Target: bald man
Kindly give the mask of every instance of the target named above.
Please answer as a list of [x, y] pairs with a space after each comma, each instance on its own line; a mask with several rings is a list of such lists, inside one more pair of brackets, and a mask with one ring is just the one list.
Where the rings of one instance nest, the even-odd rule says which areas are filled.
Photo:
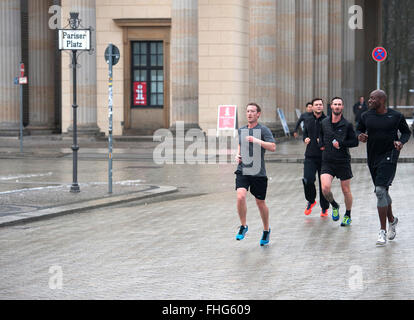
[[[386, 107], [387, 96], [385, 92], [381, 90], [376, 90], [371, 93], [368, 103], [369, 110], [361, 115], [361, 120], [357, 128], [357, 133], [359, 141], [367, 144], [367, 149], [368, 165], [375, 188], [375, 192], [377, 199], [377, 208], [381, 227], [376, 245], [381, 246], [386, 245], [388, 235], [388, 240], [394, 240], [396, 233], [396, 226], [398, 222], [398, 218], [393, 216], [392, 207], [392, 200], [389, 194], [389, 189], [396, 174], [397, 164], [400, 152], [404, 144], [409, 140], [411, 133], [404, 116], [399, 112]], [[387, 218], [389, 223], [388, 233], [387, 235], [386, 226]], [[401, 134], [401, 137], [398, 136], [398, 130]]]

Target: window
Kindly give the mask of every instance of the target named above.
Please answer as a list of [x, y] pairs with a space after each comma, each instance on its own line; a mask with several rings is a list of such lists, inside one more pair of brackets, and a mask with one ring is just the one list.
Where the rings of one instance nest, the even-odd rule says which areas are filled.
[[149, 107], [164, 108], [164, 62], [163, 41], [135, 41], [131, 43], [132, 53], [132, 69], [132, 105], [131, 103], [132, 108], [143, 107]]

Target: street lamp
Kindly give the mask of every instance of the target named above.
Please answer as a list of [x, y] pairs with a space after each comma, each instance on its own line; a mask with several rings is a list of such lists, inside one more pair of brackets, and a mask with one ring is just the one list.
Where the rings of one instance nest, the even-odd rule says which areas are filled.
[[[77, 181], [77, 166], [78, 154], [79, 146], [77, 140], [77, 107], [78, 109], [77, 100], [77, 50], [72, 50], [72, 56], [73, 88], [73, 106], [72, 104], [73, 112], [73, 143], [72, 147], [73, 155], [73, 180], [70, 191], [72, 193], [79, 193], [80, 189], [79, 185]], [[79, 12], [70, 12], [70, 16], [69, 23], [71, 28], [75, 30], [80, 26]]]

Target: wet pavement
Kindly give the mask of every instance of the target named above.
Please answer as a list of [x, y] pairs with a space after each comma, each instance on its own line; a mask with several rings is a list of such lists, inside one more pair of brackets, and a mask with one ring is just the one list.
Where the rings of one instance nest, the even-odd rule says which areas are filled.
[[[177, 188], [177, 192], [78, 211], [54, 218], [0, 228], [0, 299], [294, 299], [414, 299], [414, 254], [412, 249], [414, 221], [410, 216], [414, 201], [414, 166], [410, 159], [414, 156], [413, 140], [408, 143], [400, 157], [408, 159], [399, 164], [396, 178], [390, 192], [395, 215], [400, 219], [396, 239], [382, 248], [375, 247], [379, 225], [373, 188], [366, 165], [357, 161], [352, 164], [354, 176], [351, 187], [354, 197], [351, 227], [343, 228], [330, 218], [319, 218], [320, 208], [316, 207], [308, 218], [303, 213], [305, 202], [301, 178], [304, 147], [300, 141], [290, 141], [279, 144], [277, 153], [267, 155], [267, 170], [269, 178], [268, 202], [272, 230], [270, 247], [260, 247], [261, 222], [253, 197], [248, 196], [248, 217], [249, 231], [245, 240], [237, 243], [235, 236], [239, 225], [234, 187], [234, 163], [185, 165], [156, 165], [152, 160], [152, 151], [156, 143], [147, 141], [118, 141], [114, 153], [114, 186], [124, 189], [116, 195], [142, 192], [144, 186], [169, 186]], [[12, 210], [44, 209], [67, 203], [80, 203], [89, 199], [88, 190], [95, 188], [101, 198], [106, 198], [107, 167], [104, 142], [84, 141], [80, 151], [79, 170], [80, 194], [70, 194], [69, 189], [72, 179], [72, 162], [70, 156], [70, 141], [56, 140], [26, 142], [25, 151], [34, 153], [23, 157], [18, 155], [18, 143], [10, 138], [0, 146], [0, 196], [3, 215]], [[333, 192], [339, 204], [344, 207], [339, 181], [334, 180]], [[354, 158], [364, 159], [364, 145], [352, 151]], [[78, 198], [67, 201], [72, 196]]]

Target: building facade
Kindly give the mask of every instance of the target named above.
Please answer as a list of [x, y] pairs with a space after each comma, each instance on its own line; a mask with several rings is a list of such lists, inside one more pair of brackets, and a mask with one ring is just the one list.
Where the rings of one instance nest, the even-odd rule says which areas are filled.
[[[352, 120], [352, 106], [360, 95], [367, 96], [376, 85], [376, 66], [371, 57], [372, 49], [381, 44], [381, 0], [98, 0], [1, 0], [0, 5], [0, 49], [3, 56], [0, 77], [0, 135], [17, 135], [19, 124], [19, 86], [13, 85], [13, 80], [19, 73], [19, 64], [22, 60], [26, 66], [29, 83], [24, 89], [24, 120], [27, 133], [34, 134], [59, 132], [71, 134], [72, 126], [72, 75], [70, 53], [57, 51], [57, 31], [52, 28], [54, 22], [58, 22], [61, 28], [68, 28], [69, 12], [78, 11], [82, 26], [93, 28], [92, 45], [93, 51], [79, 55], [77, 90], [78, 98], [78, 129], [80, 134], [91, 135], [106, 134], [108, 130], [108, 66], [103, 55], [110, 42], [120, 49], [121, 59], [114, 68], [113, 81], [113, 114], [115, 135], [136, 135], [151, 134], [159, 128], [175, 128], [177, 121], [184, 121], [186, 128], [200, 128], [205, 131], [217, 128], [217, 105], [237, 105], [239, 125], [245, 122], [244, 106], [249, 102], [256, 101], [263, 109], [261, 121], [274, 130], [281, 128], [276, 109], [283, 109], [289, 124], [297, 119], [295, 109], [303, 111], [306, 102], [317, 96], [327, 101], [335, 96], [343, 96], [346, 104], [345, 116]], [[362, 22], [357, 20], [355, 5], [360, 6]], [[362, 23], [362, 29], [352, 27]]]

